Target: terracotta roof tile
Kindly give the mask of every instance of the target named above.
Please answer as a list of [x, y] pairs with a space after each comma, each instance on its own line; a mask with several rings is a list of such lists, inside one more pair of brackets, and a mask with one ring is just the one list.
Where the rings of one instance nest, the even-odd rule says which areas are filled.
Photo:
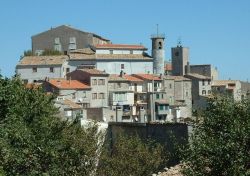
[[66, 99], [64, 101], [63, 99], [63, 104], [67, 106], [71, 109], [82, 109], [82, 107], [74, 102], [70, 100]]
[[30, 65], [62, 65], [68, 58], [69, 57], [65, 55], [62, 55], [58, 56], [27, 56], [23, 57], [17, 65], [17, 66]]
[[165, 70], [168, 71], [172, 71], [172, 64], [165, 64]]
[[87, 85], [79, 81], [75, 80], [64, 80], [58, 79], [60, 80], [55, 79], [51, 79], [50, 81], [49, 79], [49, 83], [55, 87], [57, 87], [59, 89], [90, 89], [90, 86]]
[[121, 77], [120, 75], [114, 74], [110, 74], [109, 77], [109, 81], [126, 81], [127, 83], [127, 80], [123, 77], [125, 76]]
[[234, 84], [237, 82], [234, 80], [215, 80], [212, 82], [212, 86], [225, 86], [229, 84]]
[[159, 76], [151, 74], [135, 74], [131, 75], [141, 79], [146, 80], [148, 80], [153, 81], [151, 80], [157, 81], [161, 81], [162, 80]]
[[131, 82], [143, 82], [143, 80], [131, 75], [124, 75], [123, 77], [127, 80]]
[[147, 48], [146, 48], [142, 45], [135, 45], [119, 44], [99, 44], [94, 46], [98, 49], [132, 49], [143, 50], [147, 50]]

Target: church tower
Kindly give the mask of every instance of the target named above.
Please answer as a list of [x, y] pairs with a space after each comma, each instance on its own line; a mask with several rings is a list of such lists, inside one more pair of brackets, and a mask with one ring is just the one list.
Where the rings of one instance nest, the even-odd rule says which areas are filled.
[[188, 61], [189, 63], [189, 48], [185, 47], [182, 47], [181, 42], [179, 42], [177, 46], [178, 47], [171, 48], [172, 64], [172, 74], [176, 76], [182, 76], [188, 73], [185, 72], [189, 70], [187, 67], [189, 66]]
[[158, 24], [157, 26], [157, 34], [155, 34], [151, 35], [152, 44], [152, 48], [153, 66], [153, 73], [156, 74], [160, 74], [164, 75], [164, 64], [165, 56], [164, 41], [165, 37], [164, 34], [158, 34]]

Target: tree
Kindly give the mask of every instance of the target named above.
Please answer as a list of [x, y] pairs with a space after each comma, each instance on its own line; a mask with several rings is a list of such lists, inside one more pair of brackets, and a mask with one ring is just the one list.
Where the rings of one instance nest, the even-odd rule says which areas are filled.
[[185, 151], [184, 162], [186, 166], [183, 170], [184, 175], [196, 175], [194, 176], [205, 175], [211, 176], [218, 175], [250, 175], [250, 136], [249, 138], [250, 130], [250, 100], [244, 100], [240, 102], [235, 102], [232, 98], [224, 96], [224, 97], [217, 96], [210, 99], [207, 108], [202, 115], [203, 119], [196, 127], [192, 136], [189, 148]]
[[153, 173], [158, 170], [161, 165], [165, 162], [165, 157], [163, 151], [163, 146], [156, 144], [151, 141], [143, 141], [137, 136], [131, 136], [119, 135], [111, 147], [111, 152], [109, 149], [109, 145], [103, 153], [100, 158], [99, 166], [98, 171], [98, 175], [103, 176], [127, 176], [129, 175], [134, 176], [145, 175], [149, 175]]
[[69, 123], [66, 121], [62, 121], [58, 116], [57, 110], [53, 104], [53, 97], [45, 94], [42, 89], [26, 89], [18, 78], [9, 79], [0, 77], [0, 175], [58, 175], [89, 175], [96, 167], [96, 154], [98, 135], [97, 136], [97, 126], [91, 126], [87, 129], [81, 128], [77, 122]]

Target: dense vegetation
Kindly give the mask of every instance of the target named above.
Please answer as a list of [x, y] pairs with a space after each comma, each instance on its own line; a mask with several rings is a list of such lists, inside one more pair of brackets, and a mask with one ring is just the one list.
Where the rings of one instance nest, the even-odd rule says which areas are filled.
[[166, 163], [166, 158], [164, 154], [163, 146], [157, 144], [150, 140], [146, 141], [142, 141], [138, 136], [119, 135], [114, 142], [110, 148], [109, 144], [106, 149], [105, 147], [100, 158], [98, 173], [97, 175], [104, 176], [126, 176], [130, 175], [135, 176], [146, 176], [159, 171], [159, 167], [164, 163]]
[[[58, 116], [57, 110], [53, 104], [53, 97], [45, 94], [40, 88], [31, 89], [25, 88], [18, 78], [9, 79], [5, 79], [0, 76], [0, 175], [90, 175], [96, 172], [99, 153], [100, 138], [103, 134], [99, 134], [96, 125], [92, 125], [87, 128], [82, 128], [77, 121], [71, 123], [61, 120]], [[135, 137], [121, 137], [115, 143], [112, 151], [112, 155], [107, 154], [108, 150], [104, 150], [99, 161], [98, 175], [148, 175], [158, 168], [162, 160], [162, 146], [150, 143], [146, 143]]]
[[222, 97], [218, 96], [209, 100], [207, 108], [202, 115], [202, 121], [197, 126], [192, 137], [189, 148], [185, 152], [185, 158], [184, 160], [186, 167], [183, 171], [184, 175], [201, 176], [206, 175], [210, 176], [219, 175], [250, 175], [250, 136], [249, 138], [250, 130], [250, 100], [244, 100], [241, 102], [236, 102], [230, 97]]
[[42, 90], [26, 89], [18, 79], [12, 79], [14, 80], [0, 78], [0, 83], [0, 165], [0, 174], [13, 175], [43, 175], [89, 175], [95, 167], [96, 163], [96, 157], [97, 140], [95, 127], [91, 127], [87, 130], [80, 127], [78, 123], [69, 123], [61, 120], [56, 116], [57, 112], [53, 105], [53, 97], [45, 95]]
[[[45, 49], [41, 54], [41, 56], [49, 56], [60, 55], [64, 54], [62, 52], [55, 50]], [[27, 50], [25, 51], [24, 52], [22, 57], [21, 55], [21, 58], [25, 56], [35, 56], [35, 55], [31, 50]]]

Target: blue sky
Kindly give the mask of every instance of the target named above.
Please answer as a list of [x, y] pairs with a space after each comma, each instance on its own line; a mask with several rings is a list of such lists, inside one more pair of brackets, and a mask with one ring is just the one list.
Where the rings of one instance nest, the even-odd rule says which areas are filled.
[[64, 24], [68, 24], [76, 28], [86, 31], [93, 32], [109, 39], [114, 43], [129, 44], [137, 44], [141, 43], [147, 47], [151, 54], [151, 44], [150, 35], [156, 32], [156, 24], [159, 24], [159, 31], [166, 34], [166, 38], [165, 47], [167, 60], [171, 58], [170, 52], [172, 47], [176, 46], [178, 38], [181, 38], [183, 46], [190, 47], [190, 64], [211, 64], [218, 67], [221, 79], [240, 79], [245, 81], [250, 78], [250, 0], [244, 0], [170, 0], [73, 0], [8, 0], [0, 2], [0, 19], [1, 23], [0, 42], [1, 53], [0, 58], [0, 67], [2, 75], [9, 77], [14, 74], [15, 66], [18, 62], [23, 51], [31, 48], [31, 36], [57, 26]]

